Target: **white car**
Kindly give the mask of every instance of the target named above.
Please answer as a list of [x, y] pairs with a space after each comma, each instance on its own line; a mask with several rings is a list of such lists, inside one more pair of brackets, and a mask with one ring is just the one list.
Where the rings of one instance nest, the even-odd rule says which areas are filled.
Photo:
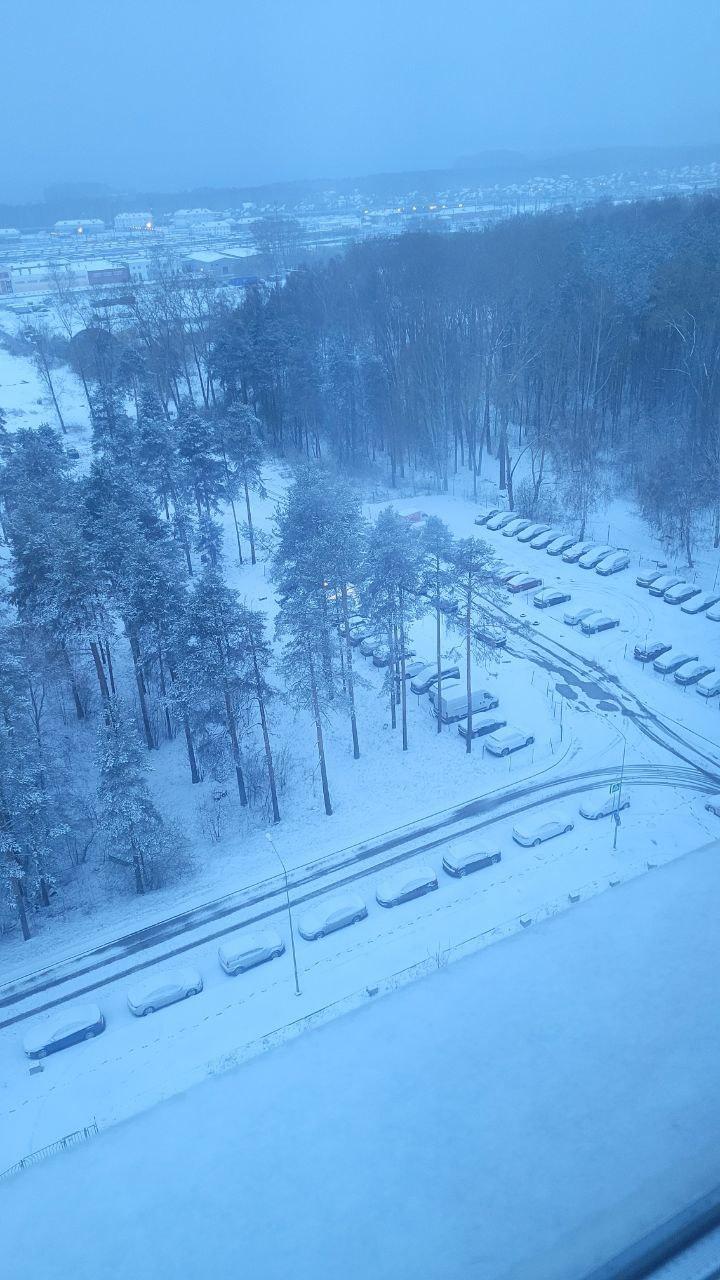
[[458, 878], [500, 862], [502, 856], [500, 850], [492, 848], [476, 847], [460, 852], [450, 852], [443, 856], [443, 869], [451, 876]]
[[665, 592], [663, 598], [667, 604], [681, 605], [694, 598], [702, 594], [701, 589], [692, 583], [682, 582], [670, 588]]
[[650, 584], [648, 589], [650, 595], [660, 597], [664, 595], [666, 591], [675, 586], [682, 584], [683, 580], [680, 576], [671, 574], [662, 574]]
[[619, 626], [619, 619], [607, 615], [599, 614], [590, 617], [581, 622], [581, 631], [587, 635], [593, 635]]
[[523, 518], [519, 518], [506, 524], [502, 531], [504, 537], [509, 537], [516, 536], [530, 527], [531, 521]]
[[386, 876], [377, 885], [376, 898], [379, 905], [389, 908], [419, 897], [438, 889], [437, 875], [431, 867], [423, 865], [414, 865], [405, 867]]
[[550, 546], [558, 542], [565, 541], [556, 529], [549, 528], [540, 533], [536, 534], [530, 541], [531, 548], [541, 550], [549, 550]]
[[301, 918], [298, 925], [299, 934], [307, 940], [315, 940], [323, 937], [330, 933], [359, 922], [367, 917], [367, 908], [364, 901], [357, 894], [349, 893], [327, 900], [310, 909]]
[[653, 663], [654, 670], [663, 675], [672, 674], [686, 663], [693, 663], [698, 661], [698, 655], [693, 655], [685, 652], [675, 653], [670, 652], [657, 658]]
[[614, 554], [615, 550], [613, 547], [605, 545], [594, 545], [579, 558], [578, 562], [579, 566], [585, 569], [594, 569], [606, 558]]
[[516, 513], [511, 511], [504, 511], [490, 518], [486, 523], [486, 528], [492, 531], [497, 531], [502, 529], [511, 521], [516, 519]]
[[574, 824], [566, 815], [551, 815], [551, 816], [534, 820], [530, 818], [526, 818], [513, 827], [512, 833], [514, 841], [526, 847], [535, 847], [547, 840], [569, 832], [573, 829]]
[[517, 535], [519, 542], [533, 544], [534, 539], [551, 531], [547, 525], [542, 523], [533, 523]]
[[562, 554], [562, 560], [567, 563], [578, 563], [582, 555], [590, 551], [597, 545], [589, 541], [574, 541]]
[[511, 726], [508, 726], [488, 736], [484, 741], [484, 746], [493, 754], [497, 756], [507, 756], [512, 752], [521, 749], [534, 743], [534, 736]]
[[708, 609], [704, 616], [709, 620], [715, 622], [720, 622], [720, 604], [719, 604]]
[[720, 674], [714, 672], [699, 680], [695, 687], [697, 693], [706, 698], [710, 698], [720, 694]]
[[571, 535], [559, 535], [548, 544], [546, 550], [547, 554], [554, 557], [560, 556], [566, 551], [572, 548], [576, 545], [576, 539]]
[[601, 616], [601, 611], [591, 607], [583, 607], [583, 608], [564, 613], [563, 620], [566, 625], [573, 627], [581, 624], [594, 615]]
[[689, 600], [685, 603], [681, 605], [681, 611], [686, 614], [693, 615], [706, 611], [720, 603], [720, 594], [714, 593], [704, 593]]
[[155, 972], [136, 985], [128, 992], [127, 1002], [130, 1012], [136, 1016], [144, 1016], [152, 1013], [161, 1008], [198, 994], [203, 988], [203, 981], [199, 972], [191, 968]]
[[630, 798], [627, 794], [613, 793], [596, 802], [589, 801], [579, 807], [579, 814], [588, 820], [597, 820], [630, 807]]
[[227, 974], [234, 976], [278, 957], [285, 952], [285, 944], [280, 935], [273, 929], [269, 928], [254, 932], [241, 931], [228, 937], [218, 948], [218, 959], [221, 967]]
[[610, 555], [605, 557], [596, 567], [596, 572], [601, 576], [608, 576], [626, 569], [630, 563], [630, 557], [629, 553], [621, 551], [615, 551]]
[[104, 1015], [96, 1004], [71, 1006], [63, 1005], [46, 1018], [32, 1025], [23, 1038], [24, 1053], [31, 1059], [38, 1059], [82, 1041], [92, 1039], [103, 1031], [106, 1025]]

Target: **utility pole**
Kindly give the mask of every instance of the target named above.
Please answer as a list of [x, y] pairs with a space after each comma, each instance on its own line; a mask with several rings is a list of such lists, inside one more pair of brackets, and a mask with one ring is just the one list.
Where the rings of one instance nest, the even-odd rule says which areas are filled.
[[293, 964], [296, 996], [301, 995], [298, 972], [295, 944], [293, 923], [289, 891], [288, 874], [285, 864], [276, 847], [274, 841], [270, 832], [265, 832], [265, 836], [270, 844], [275, 855], [282, 869], [284, 879], [291, 945], [291, 951]]
[[613, 813], [614, 821], [614, 829], [613, 850], [615, 851], [617, 844], [617, 840], [618, 828], [620, 824], [620, 808], [622, 800], [622, 791], [624, 776], [624, 772], [626, 749], [626, 740], [623, 734], [623, 747], [621, 767], [619, 789], [617, 793], [617, 805]]

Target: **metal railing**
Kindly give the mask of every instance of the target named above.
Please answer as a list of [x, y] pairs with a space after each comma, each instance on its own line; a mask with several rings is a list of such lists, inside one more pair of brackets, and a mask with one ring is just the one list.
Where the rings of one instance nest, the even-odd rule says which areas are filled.
[[41, 1162], [50, 1156], [85, 1142], [99, 1133], [97, 1124], [94, 1120], [90, 1125], [69, 1134], [26, 1156], [0, 1173], [0, 1182], [14, 1176], [24, 1169]]

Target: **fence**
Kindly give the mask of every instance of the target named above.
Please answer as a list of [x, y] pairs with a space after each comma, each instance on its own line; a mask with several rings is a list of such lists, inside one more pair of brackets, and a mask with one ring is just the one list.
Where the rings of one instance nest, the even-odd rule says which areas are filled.
[[67, 1135], [44, 1147], [30, 1154], [0, 1173], [0, 1181], [10, 1178], [24, 1169], [42, 1161], [50, 1156], [80, 1144], [99, 1133], [97, 1124], [94, 1120], [90, 1125]]

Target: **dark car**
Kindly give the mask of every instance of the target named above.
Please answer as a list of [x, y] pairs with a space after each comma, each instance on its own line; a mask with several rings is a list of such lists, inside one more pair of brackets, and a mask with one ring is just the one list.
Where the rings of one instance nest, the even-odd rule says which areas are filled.
[[552, 587], [546, 587], [537, 592], [533, 598], [533, 603], [536, 608], [543, 609], [571, 601], [571, 594], [561, 589]]
[[634, 658], [642, 663], [654, 662], [657, 658], [670, 651], [672, 645], [659, 641], [655, 641], [635, 646], [634, 651]]
[[715, 671], [715, 667], [709, 664], [702, 662], [690, 662], [675, 672], [674, 677], [676, 682], [683, 686], [688, 686], [696, 684], [703, 679]]
[[[438, 675], [436, 666], [433, 666], [431, 671], [426, 673], [422, 673], [417, 677], [411, 680], [411, 691], [416, 694], [421, 695], [426, 693], [437, 684]], [[459, 679], [460, 673], [458, 664], [443, 664], [441, 671], [441, 676], [443, 681], [455, 679]]]
[[65, 1048], [93, 1038], [104, 1031], [106, 1024], [104, 1016], [98, 1006], [90, 1004], [79, 1006], [61, 1006], [51, 1017], [31, 1028], [25, 1036], [23, 1044], [26, 1055], [32, 1059], [37, 1059]]
[[519, 574], [515, 576], [506, 584], [508, 591], [514, 594], [521, 593], [542, 586], [542, 579], [529, 574]]
[[500, 850], [477, 848], [469, 852], [449, 853], [444, 856], [442, 864], [445, 872], [450, 875], [457, 878], [500, 862], [502, 856]]

